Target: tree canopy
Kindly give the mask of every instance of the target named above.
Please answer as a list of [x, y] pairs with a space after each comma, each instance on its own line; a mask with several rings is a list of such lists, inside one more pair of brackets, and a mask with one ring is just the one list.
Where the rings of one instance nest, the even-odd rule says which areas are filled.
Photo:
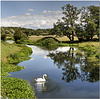
[[[14, 34], [14, 38], [16, 43], [19, 43], [23, 42], [23, 41], [28, 39], [26, 34], [25, 34], [19, 29], [17, 30], [16, 30]], [[21, 41], [22, 42], [20, 42], [20, 41]]]
[[54, 27], [52, 28], [50, 32], [52, 35], [55, 34], [59, 36], [66, 35], [72, 43], [74, 40], [74, 36], [77, 36], [78, 40], [81, 41], [88, 40], [86, 41], [92, 40], [94, 35], [97, 35], [99, 38], [99, 8], [98, 6], [94, 6], [84, 7], [84, 6], [79, 9], [78, 8], [73, 6], [73, 5], [68, 4], [62, 7], [62, 11], [63, 9], [62, 14], [64, 14], [64, 16], [55, 23], [54, 22]]

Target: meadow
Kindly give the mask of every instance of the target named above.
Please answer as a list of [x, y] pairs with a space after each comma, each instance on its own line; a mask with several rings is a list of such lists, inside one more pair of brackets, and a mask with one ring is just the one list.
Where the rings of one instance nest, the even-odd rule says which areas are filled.
[[[42, 35], [37, 36], [35, 35], [31, 35], [33, 36], [29, 36], [29, 40], [32, 41], [36, 41], [45, 37], [54, 37], [58, 40], [62, 42], [65, 41], [70, 41], [68, 37], [66, 36], [59, 37], [55, 35], [48, 35], [44, 36]], [[76, 41], [79, 39], [75, 36], [74, 39]], [[96, 39], [97, 37], [97, 35], [96, 35], [92, 38]]]

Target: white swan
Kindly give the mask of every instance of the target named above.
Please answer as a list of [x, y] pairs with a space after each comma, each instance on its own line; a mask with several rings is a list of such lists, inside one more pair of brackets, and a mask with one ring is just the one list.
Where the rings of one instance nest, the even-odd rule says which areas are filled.
[[47, 76], [47, 74], [45, 74], [44, 73], [43, 78], [38, 78], [34, 80], [37, 82], [46, 82], [45, 76], [46, 78]]

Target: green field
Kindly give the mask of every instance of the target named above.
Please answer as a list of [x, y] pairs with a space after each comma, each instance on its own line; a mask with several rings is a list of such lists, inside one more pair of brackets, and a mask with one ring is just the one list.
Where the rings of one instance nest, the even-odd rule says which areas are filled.
[[[54, 37], [60, 41], [69, 41], [69, 38], [66, 36], [58, 37], [55, 35], [51, 36], [53, 35], [49, 35], [45, 36], [39, 35], [40, 36], [32, 35], [34, 36], [29, 36], [29, 40], [34, 41], [36, 41], [45, 37]], [[75, 41], [79, 39], [75, 36], [74, 39]], [[93, 38], [97, 38], [96, 34]]]

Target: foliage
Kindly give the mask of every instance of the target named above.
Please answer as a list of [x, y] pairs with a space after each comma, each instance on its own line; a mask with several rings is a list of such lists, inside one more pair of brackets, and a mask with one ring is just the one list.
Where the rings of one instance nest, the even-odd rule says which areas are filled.
[[64, 35], [63, 33], [64, 29], [63, 31], [63, 25], [64, 23], [59, 20], [54, 24], [54, 28], [50, 30], [50, 34], [52, 35], [56, 35], [60, 37]]
[[87, 45], [83, 47], [81, 46], [78, 47], [81, 48], [86, 52], [88, 57], [93, 56], [96, 52], [95, 48], [90, 45]]
[[37, 45], [43, 46], [50, 49], [50, 48], [53, 49], [51, 48], [56, 48], [58, 46], [58, 42], [53, 38], [47, 38], [43, 39], [45, 38], [42, 39], [37, 41], [36, 44]]
[[85, 7], [83, 6], [82, 8], [78, 9], [78, 8], [73, 6], [73, 5], [68, 4], [62, 7], [63, 13], [65, 16], [61, 18], [63, 19], [59, 20], [55, 23], [53, 28], [52, 28], [50, 32], [52, 35], [63, 36], [61, 35], [66, 35], [72, 43], [74, 40], [74, 36], [78, 36], [77, 37], [79, 41], [79, 42], [84, 41], [88, 41], [93, 40], [93, 36], [96, 35], [99, 37], [99, 7], [97, 6], [93, 6]]
[[[77, 21], [79, 13], [79, 11], [76, 6], [75, 8], [73, 5], [68, 4], [62, 7], [63, 13], [65, 16], [66, 17], [62, 17], [62, 18], [64, 22], [64, 27], [68, 27], [67, 28], [67, 31], [65, 30], [67, 33], [66, 32], [67, 37], [71, 40], [69, 41], [74, 41], [74, 37], [75, 27], [75, 21]], [[67, 26], [65, 26], [65, 25], [66, 25]], [[67, 36], [67, 34], [68, 34], [68, 35]]]
[[28, 36], [35, 35], [39, 36], [40, 35], [44, 35], [42, 36], [46, 35], [50, 35], [49, 34], [50, 29], [37, 29], [37, 30], [25, 28], [17, 27], [1, 27], [1, 32], [5, 33], [7, 36], [8, 37], [13, 38], [13, 37], [15, 33], [18, 29], [23, 33]]
[[85, 32], [83, 28], [79, 25], [76, 25], [76, 35], [79, 41], [80, 42], [84, 41], [84, 36], [85, 36], [84, 32]]
[[4, 98], [36, 98], [33, 96], [33, 92], [34, 93], [32, 89], [27, 81], [16, 78], [10, 77], [4, 77], [6, 78], [2, 78], [1, 83], [2, 85], [1, 90], [1, 94], [3, 97]]
[[3, 62], [1, 64], [1, 77], [7, 76], [9, 72], [13, 72], [22, 70], [23, 68], [24, 70], [24, 66], [22, 66], [22, 67], [11, 64], [7, 64]]
[[88, 57], [97, 57], [99, 60], [99, 54], [98, 56], [99, 52], [99, 44], [94, 42], [95, 43], [91, 42], [87, 42], [89, 43], [80, 43], [78, 46], [79, 48], [85, 51]]
[[1, 35], [1, 40], [5, 41], [6, 39], [6, 35], [7, 34], [3, 33]]
[[55, 25], [54, 23], [54, 27], [51, 31], [51, 34], [53, 34], [53, 33], [60, 36], [65, 35], [69, 38], [72, 43], [74, 41], [74, 37], [75, 33], [74, 34], [75, 30], [75, 21], [77, 21], [79, 13], [79, 11], [76, 6], [75, 8], [73, 5], [68, 4], [62, 7], [63, 12], [62, 13], [66, 16], [62, 17], [62, 19], [63, 21], [58, 20], [56, 23]]
[[25, 42], [23, 41], [28, 39], [26, 35], [27, 34], [21, 33], [23, 32], [19, 29], [17, 30], [16, 30], [14, 34], [14, 38], [16, 43], [20, 43]]
[[99, 60], [99, 53], [97, 53], [96, 56]]
[[[93, 6], [85, 7], [83, 6], [80, 10], [81, 17], [80, 18], [80, 24], [79, 22], [76, 26], [76, 34], [79, 40], [80, 41], [84, 41], [85, 40], [89, 41], [92, 40], [94, 35], [98, 35], [99, 31], [98, 33], [99, 24], [98, 26], [99, 17], [98, 19], [99, 13], [98, 9], [99, 11], [99, 7], [97, 6]], [[95, 12], [92, 10], [95, 9]], [[97, 17], [94, 17], [95, 16]]]
[[96, 30], [96, 26], [98, 26], [92, 21], [88, 22], [88, 23], [85, 29], [85, 34], [86, 40], [92, 40], [94, 35], [95, 35]]
[[90, 16], [91, 20], [93, 20], [96, 25], [96, 34], [98, 37], [99, 39], [99, 15], [100, 11], [99, 13], [100, 9], [99, 11], [99, 6], [92, 6], [94, 5], [88, 7], [88, 8], [90, 12]]
[[[2, 59], [1, 64], [1, 94], [3, 98], [35, 98], [34, 95], [33, 89], [31, 87], [27, 81], [16, 78], [10, 77], [4, 77], [7, 76], [9, 72], [13, 72], [22, 70], [23, 68], [24, 70], [24, 66], [20, 67], [21, 66], [15, 66], [17, 65], [5, 63], [5, 60]], [[10, 60], [10, 56], [11, 54], [15, 55], [14, 54], [18, 55], [19, 58], [22, 58], [18, 60], [21, 61], [22, 59], [26, 59], [31, 52], [32, 52], [31, 48], [29, 48], [22, 44], [18, 45], [14, 44], [9, 44], [5, 42], [4, 42], [2, 43], [1, 44], [2, 48], [1, 52], [4, 54], [2, 54], [2, 58], [3, 58], [7, 60], [8, 55]], [[13, 62], [13, 64], [15, 60], [15, 64], [16, 63], [15, 59]], [[18, 53], [20, 54], [17, 54]]]

